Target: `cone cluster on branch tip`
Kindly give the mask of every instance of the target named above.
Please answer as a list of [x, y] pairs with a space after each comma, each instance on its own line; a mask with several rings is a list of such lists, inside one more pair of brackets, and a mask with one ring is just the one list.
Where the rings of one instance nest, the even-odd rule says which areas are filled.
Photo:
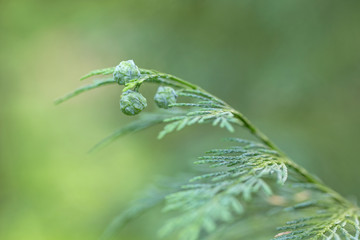
[[[135, 115], [141, 112], [147, 105], [147, 100], [142, 94], [138, 92], [139, 85], [134, 88], [134, 90], [128, 90], [124, 92], [121, 96], [120, 101], [120, 108], [123, 113], [130, 116]], [[135, 64], [133, 60], [121, 61], [120, 64], [116, 66], [113, 75], [114, 79], [119, 85], [123, 85], [128, 86], [129, 83], [137, 80], [141, 78], [141, 73], [139, 69]], [[177, 97], [176, 91], [172, 88], [167, 86], [160, 86], [157, 91], [154, 97], [154, 101], [159, 108], [169, 109], [171, 105], [176, 103]]]

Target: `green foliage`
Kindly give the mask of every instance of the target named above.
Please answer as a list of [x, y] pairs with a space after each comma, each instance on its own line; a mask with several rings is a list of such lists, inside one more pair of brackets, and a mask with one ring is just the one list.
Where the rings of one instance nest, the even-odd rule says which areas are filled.
[[[81, 87], [66, 95], [62, 97], [55, 100], [55, 104], [59, 104], [81, 93], [97, 88], [101, 86], [117, 83], [112, 79], [106, 79], [104, 80], [96, 80], [91, 84], [86, 85]], [[100, 74], [97, 70], [96, 74]], [[92, 74], [95, 75], [95, 73]], [[89, 74], [90, 76], [92, 75], [90, 74]]]
[[100, 148], [114, 141], [120, 137], [125, 135], [139, 131], [156, 125], [162, 123], [165, 119], [169, 118], [169, 114], [164, 114], [158, 113], [156, 114], [144, 113], [139, 119], [132, 122], [126, 126], [123, 127], [115, 131], [111, 134], [96, 144], [90, 151], [91, 152]]
[[108, 68], [97, 70], [95, 70], [91, 72], [80, 78], [80, 80], [83, 80], [89, 78], [93, 76], [100, 75], [106, 75], [113, 74], [115, 69], [115, 67], [110, 67], [112, 68]]
[[360, 213], [359, 208], [348, 205], [343, 206], [327, 196], [321, 196], [321, 198], [316, 200], [311, 200], [294, 206], [287, 209], [289, 211], [296, 211], [303, 210], [307, 208], [310, 208], [313, 214], [309, 216], [303, 217], [287, 222], [285, 226], [277, 228], [281, 232], [273, 240], [280, 240], [291, 239], [295, 240], [306, 239], [325, 239], [323, 240], [333, 239], [337, 240], [344, 239], [348, 240], [355, 239], [359, 239], [360, 235], [360, 230], [359, 219]]
[[234, 221], [236, 215], [242, 214], [245, 210], [241, 201], [250, 201], [254, 194], [269, 196], [272, 195], [272, 191], [267, 182], [274, 176], [279, 184], [284, 184], [287, 178], [287, 168], [284, 163], [284, 159], [276, 152], [269, 149], [263, 145], [239, 139], [229, 139], [239, 145], [225, 149], [215, 149], [208, 152], [209, 155], [200, 157], [196, 164], [207, 165], [212, 169], [217, 169], [215, 171], [192, 178], [189, 184], [183, 186], [181, 191], [171, 194], [166, 197], [167, 203], [164, 211], [174, 210], [178, 210], [183, 213], [168, 221], [161, 231], [161, 235], [171, 233], [176, 230], [180, 230], [179, 239], [198, 239], [202, 231], [210, 233], [216, 230], [220, 223], [230, 223]]
[[242, 125], [240, 121], [234, 117], [234, 115], [231, 110], [225, 103], [210, 95], [199, 90], [185, 89], [178, 91], [178, 95], [189, 99], [196, 100], [191, 102], [176, 103], [169, 105], [173, 107], [177, 107], [182, 109], [186, 109], [182, 115], [170, 118], [164, 120], [167, 124], [164, 128], [159, 134], [158, 138], [163, 138], [165, 135], [174, 131], [179, 131], [185, 127], [198, 123], [212, 123], [213, 127], [218, 125], [222, 128], [226, 127], [225, 128], [231, 132], [235, 131], [232, 124]]
[[[156, 71], [137, 68], [133, 61], [122, 61], [118, 67], [94, 71], [83, 77], [83, 79], [93, 76], [113, 74], [116, 79], [102, 80], [78, 89], [62, 98], [58, 99], [56, 103], [62, 102], [85, 91], [99, 87], [106, 84], [117, 83], [124, 85], [122, 99], [126, 98], [121, 110], [126, 114], [135, 115], [144, 109], [147, 101], [138, 91], [146, 83], [159, 84], [161, 89], [156, 94], [153, 102], [166, 111], [144, 115], [129, 125], [115, 132], [95, 146], [95, 149], [113, 141], [124, 134], [138, 131], [161, 123], [166, 124], [158, 137], [162, 138], [167, 134], [198, 123], [208, 123], [234, 132], [237, 126], [245, 128], [257, 138], [259, 142], [250, 141], [237, 138], [227, 139], [231, 146], [211, 150], [194, 162], [203, 172], [180, 185], [175, 186], [169, 191], [157, 192], [140, 200], [114, 220], [104, 235], [105, 240], [128, 222], [156, 205], [163, 204], [164, 211], [173, 214], [159, 231], [159, 236], [168, 236], [172, 239], [188, 240], [207, 239], [253, 239], [257, 238], [282, 240], [315, 239], [321, 240], [340, 239], [352, 240], [359, 239], [360, 233], [359, 219], [360, 211], [358, 207], [335, 192], [290, 159], [284, 154], [261, 132], [245, 117], [226, 103], [197, 86], [174, 76]], [[269, 216], [273, 219], [269, 222], [263, 221], [263, 232], [250, 229]], [[279, 234], [275, 234], [273, 225], [285, 221], [285, 219], [293, 219], [277, 229]], [[126, 111], [130, 106], [132, 111]], [[273, 230], [267, 230], [268, 225]]]

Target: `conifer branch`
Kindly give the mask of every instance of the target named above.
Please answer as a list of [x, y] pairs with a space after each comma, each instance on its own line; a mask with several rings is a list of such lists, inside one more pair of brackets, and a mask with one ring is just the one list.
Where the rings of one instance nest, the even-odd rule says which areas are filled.
[[[242, 114], [225, 102], [196, 85], [175, 76], [157, 71], [138, 68], [133, 61], [122, 61], [117, 67], [93, 71], [86, 75], [82, 79], [94, 76], [114, 74], [112, 79], [100, 80], [80, 88], [56, 101], [60, 103], [83, 92], [105, 85], [116, 83], [124, 86], [120, 101], [120, 110], [127, 115], [137, 115], [147, 107], [148, 101], [139, 92], [141, 87], [148, 83], [161, 85], [154, 97], [154, 101], [157, 106], [164, 109], [162, 113], [155, 113], [149, 117], [142, 118], [117, 131], [98, 144], [96, 148], [113, 141], [124, 134], [138, 131], [162, 123], [166, 125], [157, 137], [161, 138], [170, 133], [195, 124], [210, 123], [214, 126], [219, 126], [233, 133], [238, 126], [245, 128], [262, 143], [233, 138], [228, 140], [236, 146], [211, 150], [204, 156], [200, 157], [196, 164], [205, 166], [206, 173], [194, 177], [188, 182], [162, 198], [165, 203], [164, 211], [177, 211], [179, 215], [167, 221], [161, 231], [161, 235], [175, 235], [176, 239], [187, 240], [208, 239], [238, 222], [252, 209], [259, 208], [259, 200], [270, 212], [274, 208], [272, 204], [284, 207], [283, 211], [277, 211], [285, 214], [306, 215], [297, 219], [287, 222], [285, 226], [278, 228], [279, 233], [273, 238], [278, 240], [293, 239], [317, 239], [322, 240], [359, 239], [360, 229], [359, 222], [360, 212], [359, 208], [323, 183], [288, 157], [263, 133]], [[136, 205], [119, 218], [119, 222], [124, 223], [138, 215], [142, 211], [153, 206], [145, 201], [143, 206]], [[298, 189], [311, 193], [309, 198], [298, 201], [292, 200]], [[279, 199], [276, 203], [270, 200], [275, 191]]]

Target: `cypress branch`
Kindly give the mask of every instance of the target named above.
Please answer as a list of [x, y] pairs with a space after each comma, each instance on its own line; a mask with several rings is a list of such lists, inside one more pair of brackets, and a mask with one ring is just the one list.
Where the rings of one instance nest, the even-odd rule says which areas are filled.
[[[270, 215], [278, 222], [286, 216], [289, 220], [281, 227], [277, 228], [278, 234], [268, 235], [268, 239], [285, 240], [316, 239], [323, 240], [338, 239], [355, 240], [360, 238], [359, 208], [323, 183], [288, 157], [263, 133], [241, 113], [220, 99], [204, 90], [200, 87], [175, 76], [157, 71], [138, 68], [133, 61], [122, 61], [117, 67], [93, 71], [86, 75], [82, 79], [94, 76], [113, 74], [113, 79], [101, 80], [80, 88], [69, 94], [55, 101], [56, 105], [81, 93], [104, 85], [116, 83], [124, 85], [123, 92], [127, 97], [120, 106], [122, 111], [129, 115], [139, 114], [147, 105], [147, 101], [139, 92], [141, 87], [148, 83], [161, 85], [154, 99], [159, 108], [165, 108], [166, 114], [155, 113], [149, 117], [141, 118], [128, 126], [117, 131], [95, 146], [96, 148], [112, 141], [125, 134], [138, 131], [161, 123], [165, 125], [158, 137], [161, 138], [172, 132], [181, 130], [188, 126], [206, 123], [221, 127], [233, 133], [238, 126], [246, 129], [260, 141], [256, 142], [230, 137], [227, 142], [234, 145], [224, 148], [216, 148], [209, 151], [194, 163], [203, 167], [203, 173], [193, 177], [170, 193], [163, 195], [159, 194], [156, 203], [164, 202], [164, 211], [177, 212], [176, 216], [168, 220], [160, 231], [160, 235], [170, 235], [174, 239], [188, 240], [213, 239], [220, 235], [222, 239], [249, 239], [247, 234], [238, 234], [232, 235], [227, 233], [236, 230], [239, 223], [250, 224], [253, 219]], [[122, 224], [112, 224], [111, 231], [133, 219], [143, 211], [154, 206], [147, 201], [139, 202], [122, 215], [117, 222]], [[257, 236], [257, 232], [252, 232], [253, 236]]]

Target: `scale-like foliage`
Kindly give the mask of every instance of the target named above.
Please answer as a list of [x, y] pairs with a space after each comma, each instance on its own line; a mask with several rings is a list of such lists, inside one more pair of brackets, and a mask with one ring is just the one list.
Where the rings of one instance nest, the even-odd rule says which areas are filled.
[[[124, 67], [103, 69], [91, 72], [81, 79], [112, 74], [116, 70], [116, 79], [97, 80], [55, 101], [60, 103], [83, 92], [105, 85], [117, 83], [124, 86], [122, 91], [134, 95], [130, 98], [146, 100], [139, 91], [146, 82], [161, 85], [154, 100], [158, 106], [166, 109], [161, 112], [145, 115], [127, 126], [116, 131], [95, 146], [95, 149], [115, 140], [125, 134], [138, 131], [161, 123], [166, 124], [158, 137], [162, 138], [167, 134], [195, 124], [207, 123], [224, 128], [233, 133], [237, 126], [245, 128], [257, 138], [261, 143], [234, 138], [228, 139], [234, 146], [211, 150], [194, 163], [206, 172], [194, 177], [187, 182], [164, 193], [159, 192], [139, 201], [115, 219], [104, 236], [106, 238], [125, 224], [154, 206], [164, 202], [164, 211], [176, 214], [166, 222], [160, 231], [160, 235], [169, 236], [173, 239], [189, 240], [206, 239], [259, 239], [287, 240], [314, 239], [323, 240], [338, 239], [353, 240], [360, 239], [360, 231], [359, 222], [360, 212], [359, 208], [325, 185], [291, 160], [284, 154], [244, 116], [223, 101], [195, 85], [172, 75], [150, 70], [137, 68], [133, 61], [119, 63]], [[295, 218], [278, 229], [278, 234], [274, 233], [274, 224]], [[264, 222], [256, 230], [250, 231], [260, 222]], [[148, 104], [143, 104], [136, 114], [142, 111]], [[132, 108], [132, 102], [127, 100], [126, 107]], [[268, 231], [265, 225], [272, 227], [273, 231]], [[271, 215], [271, 222], [262, 219], [267, 219]], [[131, 112], [126, 112], [130, 115], [136, 115]], [[262, 226], [265, 231], [259, 231]]]
[[308, 214], [308, 216], [303, 217], [287, 222], [285, 226], [277, 228], [280, 232], [273, 240], [296, 240], [305, 239], [328, 240], [342, 240], [340, 239], [350, 240], [359, 239], [360, 235], [359, 214], [360, 214], [359, 209], [351, 206], [342, 206], [330, 199], [326, 196], [322, 196], [322, 198], [317, 200], [312, 200], [301, 203], [287, 209], [289, 211], [297, 211], [309, 208], [313, 209], [312, 214]]
[[187, 108], [182, 115], [170, 118], [165, 119], [164, 122], [168, 123], [164, 128], [159, 134], [158, 138], [163, 138], [165, 135], [174, 131], [178, 131], [188, 126], [198, 123], [212, 123], [213, 127], [218, 125], [222, 128], [226, 128], [229, 132], [234, 132], [234, 128], [231, 124], [243, 125], [240, 121], [234, 117], [234, 115], [229, 107], [223, 102], [206, 93], [196, 90], [188, 89], [184, 89], [177, 92], [179, 96], [197, 100], [196, 102], [192, 102], [176, 103], [171, 105], [172, 107]]
[[284, 184], [287, 177], [287, 168], [282, 157], [276, 152], [260, 144], [234, 138], [229, 140], [237, 143], [237, 146], [224, 149], [215, 149], [208, 152], [208, 155], [201, 157], [195, 164], [207, 165], [211, 168], [216, 170], [206, 174], [195, 177], [190, 180], [190, 184], [184, 185], [182, 190], [172, 194], [166, 197], [167, 203], [165, 210], [177, 210], [183, 213], [172, 219], [165, 225], [161, 231], [162, 235], [179, 230], [179, 239], [189, 240], [196, 239], [202, 234], [202, 230], [208, 233], [214, 232], [221, 223], [231, 224], [235, 219], [234, 215], [242, 214], [245, 210], [242, 201], [250, 201], [253, 194], [262, 193], [268, 196], [272, 195], [272, 191], [268, 183], [273, 175], [279, 184]]

